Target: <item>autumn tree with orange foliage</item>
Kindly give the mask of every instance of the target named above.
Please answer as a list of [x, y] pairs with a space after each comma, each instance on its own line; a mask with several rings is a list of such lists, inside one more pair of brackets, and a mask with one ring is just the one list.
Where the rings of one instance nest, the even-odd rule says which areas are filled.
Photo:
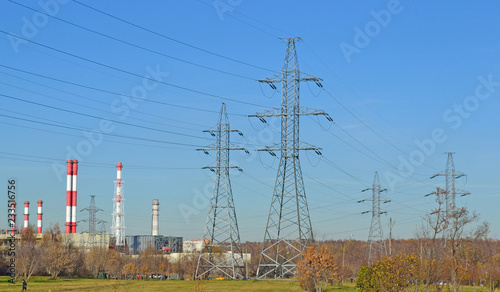
[[297, 264], [297, 271], [300, 284], [302, 288], [308, 291], [324, 291], [327, 284], [327, 280], [333, 280], [337, 275], [337, 265], [334, 258], [334, 254], [328, 251], [325, 245], [318, 249], [316, 246], [309, 246], [302, 254], [303, 258]]

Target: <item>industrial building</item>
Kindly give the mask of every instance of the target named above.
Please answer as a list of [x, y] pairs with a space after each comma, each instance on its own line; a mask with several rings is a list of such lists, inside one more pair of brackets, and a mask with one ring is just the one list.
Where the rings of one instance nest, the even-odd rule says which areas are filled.
[[203, 245], [203, 240], [201, 239], [193, 239], [195, 240], [184, 241], [183, 246], [183, 251], [189, 253], [198, 253], [202, 251]]
[[129, 253], [134, 254], [138, 254], [143, 251], [147, 248], [152, 246], [157, 250], [162, 251], [166, 253], [179, 253], [183, 252], [183, 237], [177, 237], [157, 235], [133, 235], [131, 236], [125, 236], [125, 240], [129, 249]]
[[[109, 242], [110, 237], [108, 232], [94, 234], [96, 237], [90, 237], [88, 233], [71, 233], [67, 234], [63, 233], [61, 235], [64, 241], [69, 240], [75, 247], [80, 248], [88, 249], [92, 247], [99, 247], [108, 248]], [[0, 248], [9, 245], [9, 240], [11, 237], [10, 230], [4, 230], [0, 235]], [[37, 241], [42, 240], [43, 234], [35, 233], [34, 236], [36, 237]], [[20, 240], [23, 234], [16, 232], [15, 236], [16, 240]]]
[[[159, 199], [153, 199], [152, 205], [151, 230], [151, 235], [125, 235], [125, 218], [122, 173], [123, 165], [119, 161], [116, 166], [117, 172], [117, 178], [115, 182], [115, 192], [113, 198], [113, 223], [111, 227], [111, 233], [104, 232], [104, 228], [97, 232], [96, 224], [105, 221], [96, 219], [96, 211], [103, 211], [96, 206], [93, 195], [89, 207], [83, 209], [89, 212], [89, 219], [83, 219], [79, 222], [89, 222], [89, 227], [86, 232], [76, 233], [77, 219], [77, 190], [78, 160], [67, 160], [66, 216], [65, 228], [60, 236], [72, 243], [75, 247], [87, 250], [93, 247], [116, 248], [123, 252], [135, 255], [139, 254], [148, 247], [153, 247], [157, 250], [166, 254], [183, 252], [183, 238], [179, 237], [159, 235]], [[14, 234], [16, 240], [20, 240], [23, 233], [28, 231], [30, 214], [30, 201], [24, 201], [24, 218], [21, 229], [16, 227], [16, 203], [12, 202], [9, 207], [10, 217], [13, 222], [9, 229], [0, 231], [0, 249], [8, 245], [12, 234]], [[38, 199], [37, 212], [37, 226], [35, 236], [37, 240], [43, 239], [42, 228], [42, 214], [43, 201]], [[193, 250], [192, 243], [188, 244], [188, 252], [200, 252], [203, 243], [200, 241]]]

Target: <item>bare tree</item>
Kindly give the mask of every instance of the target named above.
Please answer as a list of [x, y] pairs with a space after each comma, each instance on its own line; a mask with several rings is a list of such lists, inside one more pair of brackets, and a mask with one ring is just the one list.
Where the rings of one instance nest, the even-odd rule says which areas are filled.
[[59, 226], [57, 224], [51, 226], [44, 235], [42, 241], [43, 260], [42, 262], [44, 268], [51, 277], [57, 278], [64, 269], [69, 267], [72, 265], [70, 249], [72, 248], [68, 240], [65, 240], [61, 234]]
[[420, 243], [420, 256], [422, 276], [423, 277], [422, 282], [425, 283], [426, 291], [430, 291], [430, 285], [441, 280], [444, 273], [441, 263], [445, 255], [444, 248], [445, 240], [443, 240], [448, 223], [448, 219], [444, 211], [445, 205], [445, 200], [446, 192], [438, 187], [435, 193], [438, 206], [429, 214], [423, 218], [423, 223], [417, 232], [416, 236]]
[[37, 272], [41, 265], [42, 259], [42, 253], [40, 244], [37, 241], [36, 236], [32, 228], [28, 228], [27, 231], [22, 234], [21, 237], [20, 243], [16, 252], [16, 260], [18, 267], [17, 274], [27, 280], [29, 280], [34, 273]]
[[109, 249], [107, 253], [106, 261], [105, 266], [106, 271], [114, 277], [117, 278], [121, 278], [122, 266], [122, 259], [119, 253], [116, 249]]
[[464, 248], [464, 242], [467, 240], [475, 241], [480, 239], [486, 237], [489, 231], [489, 224], [485, 222], [467, 232], [467, 227], [472, 223], [479, 221], [479, 215], [475, 212], [470, 213], [466, 208], [459, 208], [450, 212], [448, 220], [447, 237], [451, 263], [451, 282], [454, 292], [457, 292], [465, 276], [465, 273], [459, 273], [459, 268], [465, 266], [465, 259], [462, 252]]
[[96, 277], [97, 276], [99, 272], [104, 272], [105, 270], [106, 264], [106, 260], [108, 252], [106, 248], [100, 247], [92, 247], [87, 253], [85, 259], [85, 261], [87, 268], [94, 277]]

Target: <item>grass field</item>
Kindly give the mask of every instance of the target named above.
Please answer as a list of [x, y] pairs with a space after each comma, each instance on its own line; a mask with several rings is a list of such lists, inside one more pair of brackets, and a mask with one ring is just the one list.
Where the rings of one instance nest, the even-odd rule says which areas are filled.
[[[233, 292], [242, 291], [302, 291], [297, 281], [290, 280], [276, 281], [258, 281], [254, 280], [244, 281], [204, 281], [160, 280], [118, 280], [96, 279], [64, 279], [52, 280], [48, 277], [34, 277], [28, 283], [28, 291], [49, 291], [53, 292], [58, 291], [131, 291], [147, 292], [160, 291], [229, 291]], [[7, 282], [10, 278], [8, 277], [0, 277], [0, 291], [21, 291], [22, 285], [22, 280], [14, 284]], [[352, 292], [356, 291], [353, 284], [347, 283], [343, 287], [333, 286], [329, 286], [327, 291], [334, 292]], [[487, 292], [487, 287], [476, 287], [476, 292]], [[463, 292], [473, 292], [474, 288], [465, 286]], [[442, 291], [449, 291], [446, 286]]]
[[[230, 291], [234, 292], [239, 291], [302, 291], [297, 281], [258, 281], [254, 280], [244, 281], [203, 281], [159, 280], [125, 280], [79, 279], [64, 279], [52, 280], [47, 277], [35, 277], [28, 281], [28, 291], [117, 291], [141, 291], [139, 292], [159, 291]], [[21, 291], [22, 285], [22, 280], [15, 283], [16, 284], [8, 283], [9, 277], [0, 277], [0, 291]], [[348, 291], [356, 291], [352, 284], [346, 284], [343, 288], [331, 287], [330, 291], [335, 291], [339, 292]]]

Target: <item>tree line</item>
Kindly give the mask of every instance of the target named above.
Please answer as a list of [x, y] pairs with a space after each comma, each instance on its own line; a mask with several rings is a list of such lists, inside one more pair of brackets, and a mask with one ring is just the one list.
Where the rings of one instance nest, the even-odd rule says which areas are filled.
[[[416, 291], [438, 290], [446, 283], [454, 292], [464, 285], [489, 287], [491, 291], [500, 286], [500, 240], [488, 238], [489, 223], [479, 221], [479, 215], [464, 208], [446, 209], [442, 191], [438, 190], [436, 197], [437, 207], [424, 217], [420, 226], [415, 231], [415, 237], [408, 239], [386, 239], [385, 245], [391, 247], [369, 263], [369, 242], [357, 240], [326, 240], [318, 241], [304, 252], [302, 261], [298, 262], [297, 276], [305, 290], [313, 290], [329, 282], [339, 285], [352, 279], [357, 281], [358, 289], [365, 291], [401, 291], [413, 285]], [[28, 279], [35, 275], [44, 275], [54, 277], [105, 277], [125, 279], [144, 277], [151, 274], [160, 274], [181, 279], [194, 277], [198, 258], [198, 253], [180, 254], [174, 259], [151, 247], [146, 249], [138, 255], [128, 255], [113, 249], [97, 247], [85, 250], [78, 247], [60, 232], [58, 225], [54, 225], [46, 230], [41, 240], [37, 240], [36, 235], [32, 229], [22, 235], [16, 250], [16, 277]], [[243, 242], [242, 251], [251, 255], [251, 260], [245, 263], [248, 277], [253, 278], [257, 276], [260, 254], [262, 247], [262, 242]], [[0, 273], [6, 276], [9, 257], [6, 248], [0, 257]]]

